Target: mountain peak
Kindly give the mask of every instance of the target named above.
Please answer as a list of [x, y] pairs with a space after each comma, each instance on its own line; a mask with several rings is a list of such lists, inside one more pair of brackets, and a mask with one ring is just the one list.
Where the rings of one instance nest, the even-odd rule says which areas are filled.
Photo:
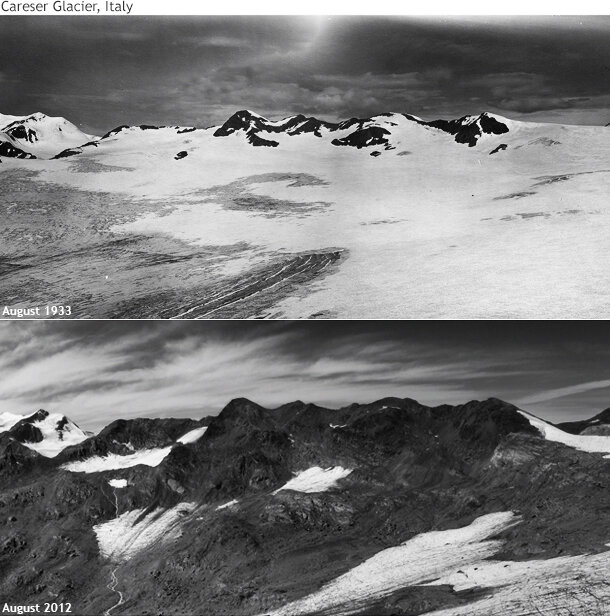
[[73, 124], [62, 117], [52, 117], [40, 112], [36, 112], [27, 116], [12, 116], [0, 115], [0, 142], [3, 146], [0, 155], [16, 158], [36, 157], [41, 158], [51, 158], [60, 152], [70, 148], [79, 146], [91, 141], [96, 137], [84, 133]]

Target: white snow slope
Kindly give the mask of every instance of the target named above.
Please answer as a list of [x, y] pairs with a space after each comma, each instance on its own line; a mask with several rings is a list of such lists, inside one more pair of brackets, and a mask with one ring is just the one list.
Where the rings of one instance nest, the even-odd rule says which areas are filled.
[[127, 480], [125, 479], [112, 479], [108, 481], [109, 485], [114, 488], [126, 488], [128, 484]]
[[138, 521], [145, 509], [138, 509], [127, 512], [107, 522], [94, 526], [93, 529], [96, 534], [101, 555], [115, 562], [122, 562], [128, 559], [138, 552], [147, 548], [154, 543], [168, 542], [180, 536], [182, 522], [197, 506], [193, 503], [181, 503], [167, 510], [156, 510], [148, 514]]
[[[50, 158], [66, 149], [79, 146], [98, 138], [84, 133], [63, 117], [51, 117], [41, 113], [36, 113], [29, 116], [9, 116], [0, 114], [0, 141], [6, 141], [20, 149], [41, 158]], [[24, 128], [26, 134], [22, 137], [18, 136], [19, 132], [15, 133], [15, 129], [21, 124]]]
[[471, 589], [488, 589], [488, 593], [481, 599], [465, 605], [431, 612], [429, 616], [486, 616], [498, 614], [515, 614], [547, 616], [604, 616], [610, 603], [610, 550], [599, 554], [561, 557], [545, 560], [515, 561], [482, 561], [457, 568], [431, 583], [435, 585], [448, 584], [456, 591]]
[[295, 616], [316, 613], [330, 614], [337, 616], [358, 612], [375, 601], [408, 586], [449, 584], [457, 592], [470, 589], [487, 589], [483, 597], [461, 606], [429, 612], [430, 616], [485, 616], [504, 614], [515, 614], [549, 616], [567, 616], [576, 614], [603, 616], [610, 599], [610, 586], [607, 582], [610, 572], [610, 552], [528, 561], [497, 561], [490, 558], [501, 549], [504, 541], [489, 539], [519, 521], [510, 511], [482, 516], [465, 528], [424, 533], [396, 547], [384, 550], [324, 586], [320, 591], [271, 612], [268, 616]]
[[322, 612], [337, 615], [357, 612], [373, 601], [408, 586], [421, 584], [473, 563], [477, 563], [494, 555], [502, 547], [503, 541], [489, 539], [517, 523], [518, 519], [513, 512], [500, 512], [479, 517], [468, 526], [462, 528], [424, 533], [398, 546], [383, 550], [341, 576], [322, 587], [319, 591], [271, 612], [268, 616], [295, 616]]
[[127, 455], [120, 455], [111, 453], [105, 456], [96, 456], [63, 464], [60, 468], [73, 472], [93, 473], [132, 467], [139, 465], [146, 465], [151, 467], [158, 466], [165, 458], [171, 452], [172, 446], [161, 448], [143, 449]]
[[[349, 257], [327, 271], [323, 280], [276, 302], [272, 312], [284, 318], [303, 318], [322, 312], [338, 318], [599, 318], [607, 317], [610, 219], [610, 128], [509, 122], [509, 134], [483, 136], [474, 148], [456, 143], [451, 135], [398, 116], [372, 118], [372, 124], [390, 130], [391, 151], [378, 146], [361, 148], [331, 146], [332, 139], [345, 137], [350, 131], [304, 135], [262, 134], [279, 142], [279, 147], [252, 147], [241, 130], [226, 137], [213, 137], [214, 129], [180, 133], [177, 129], [127, 130], [72, 158], [55, 161], [19, 161], [5, 158], [3, 168], [20, 167], [42, 171], [33, 181], [57, 183], [85, 190], [96, 190], [162, 200], [167, 206], [112, 227], [114, 232], [128, 234], [167, 234], [195, 245], [224, 247], [247, 243], [248, 251], [228, 257], [223, 267], [234, 275], [248, 271], [260, 256], [343, 248]], [[295, 203], [326, 203], [305, 213], [298, 207], [281, 215], [265, 215], [264, 206], [226, 207], [222, 191], [202, 192], [250, 177], [247, 194]], [[100, 162], [117, 170], [100, 173], [83, 169], [88, 162]], [[303, 174], [321, 181], [297, 184], [287, 174]], [[255, 179], [271, 172], [279, 176], [272, 181]], [[189, 153], [184, 159], [174, 160], [180, 150]], [[508, 148], [489, 155], [501, 143]]]
[[232, 500], [216, 507], [216, 511], [232, 507], [238, 504], [238, 500], [234, 499]]
[[6, 431], [13, 427], [17, 423], [28, 416], [24, 415], [20, 415], [7, 412], [2, 412], [4, 413], [0, 413], [0, 432]]
[[69, 446], [77, 444], [87, 439], [88, 435], [84, 432], [75, 424], [69, 420], [60, 427], [61, 423], [65, 419], [63, 415], [55, 413], [51, 413], [44, 420], [33, 422], [32, 425], [41, 431], [43, 438], [42, 442], [31, 443], [30, 441], [22, 444], [46, 457], [55, 457], [64, 449]]
[[290, 490], [308, 493], [324, 492], [336, 486], [339, 480], [349, 475], [353, 469], [346, 469], [340, 466], [331, 467], [324, 469], [316, 466], [297, 473], [294, 477], [281, 487], [273, 492], [274, 495], [283, 490]]
[[187, 433], [181, 437], [176, 441], [177, 443], [186, 444], [192, 443], [196, 441], [203, 436], [207, 430], [207, 427], [200, 427], [202, 428], [197, 428]]
[[[142, 449], [127, 455], [120, 455], [111, 453], [105, 456], [96, 456], [63, 464], [61, 468], [73, 472], [95, 473], [132, 467], [139, 465], [146, 465], [151, 467], [158, 466], [169, 454], [174, 445], [161, 448]], [[176, 444], [188, 444], [194, 442], [203, 436], [207, 428], [196, 428], [177, 439]]]
[[573, 448], [583, 451], [593, 453], [605, 453], [610, 454], [610, 436], [588, 435], [576, 435], [565, 432], [558, 428], [524, 411], [519, 411], [529, 422], [533, 426], [539, 430], [545, 439], [561, 443]]

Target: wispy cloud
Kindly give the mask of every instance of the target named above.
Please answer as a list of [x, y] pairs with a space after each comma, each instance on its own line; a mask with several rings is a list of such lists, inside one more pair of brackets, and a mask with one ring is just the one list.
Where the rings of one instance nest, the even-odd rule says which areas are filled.
[[[535, 412], [553, 418], [576, 410], [589, 416], [601, 409], [610, 384], [602, 368], [608, 364], [608, 346], [598, 332], [577, 331], [571, 338], [561, 335], [562, 349], [557, 349], [556, 325], [539, 325], [529, 338], [523, 335], [528, 325], [508, 324], [491, 329], [482, 323], [297, 323], [132, 322], [0, 323], [0, 411], [26, 413], [41, 408], [61, 412], [89, 429], [97, 429], [117, 418], [143, 416], [200, 416], [218, 413], [231, 398], [245, 396], [271, 408], [298, 399], [335, 407], [392, 396], [410, 397], [431, 405], [462, 402], [494, 396], [528, 405]], [[572, 400], [572, 407], [556, 404], [557, 398]], [[566, 388], [564, 382], [578, 383]]]
[[[523, 404], [534, 404], [542, 402], [550, 401], [569, 396], [576, 395], [596, 390], [610, 389], [610, 379], [586, 382], [558, 388], [542, 391], [526, 397], [519, 401]], [[610, 398], [610, 391], [608, 397]]]

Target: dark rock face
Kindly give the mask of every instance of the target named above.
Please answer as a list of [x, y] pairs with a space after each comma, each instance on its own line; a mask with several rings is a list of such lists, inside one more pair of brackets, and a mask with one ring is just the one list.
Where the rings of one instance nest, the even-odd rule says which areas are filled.
[[486, 113], [484, 113], [475, 118], [468, 116], [455, 120], [439, 120], [428, 122], [420, 122], [420, 124], [437, 128], [454, 136], [457, 143], [468, 144], [469, 147], [474, 147], [477, 143], [479, 138], [484, 134], [491, 134], [498, 135], [510, 132], [507, 126]]
[[201, 425], [206, 425], [207, 419], [203, 423], [190, 419], [156, 419], [140, 418], [131, 420], [118, 420], [110, 424], [98, 434], [76, 445], [67, 448], [58, 455], [57, 459], [61, 463], [93, 456], [102, 456], [112, 453], [120, 455], [129, 455], [135, 450], [163, 447], [173, 444], [180, 436]]
[[365, 147], [384, 145], [388, 145], [388, 140], [386, 136], [391, 134], [389, 130], [381, 127], [377, 127], [373, 126], [368, 128], [360, 129], [341, 139], [335, 139], [332, 141], [332, 145], [339, 146], [351, 146], [359, 149]]
[[120, 133], [125, 129], [131, 128], [127, 125], [122, 125], [118, 127], [109, 131], [103, 135], [100, 139], [101, 140], [108, 139], [108, 138]]
[[33, 443], [40, 442], [44, 439], [41, 431], [30, 423], [22, 421], [11, 429], [10, 432], [11, 436], [22, 443], [26, 443], [30, 442]]
[[496, 148], [491, 151], [490, 150], [490, 155], [492, 155], [499, 152], [507, 149], [507, 144], [501, 144], [496, 147]]
[[[233, 400], [216, 416], [198, 421], [186, 419], [141, 419], [116, 421], [83, 443], [65, 450], [55, 459], [42, 458], [5, 433], [0, 434], [0, 569], [0, 595], [8, 601], [72, 601], [84, 616], [102, 614], [118, 601], [108, 587], [113, 569], [125, 599], [124, 614], [199, 613], [240, 616], [263, 613], [305, 595], [387, 547], [395, 546], [422, 532], [462, 526], [487, 513], [518, 510], [523, 521], [505, 534], [502, 558], [519, 560], [604, 551], [610, 514], [610, 479], [603, 455], [584, 453], [544, 439], [515, 406], [494, 398], [455, 406], [429, 407], [409, 398], [386, 398], [370, 404], [355, 404], [336, 410], [296, 401], [271, 410], [242, 397]], [[184, 514], [173, 541], [154, 543], [122, 564], [111, 564], [99, 552], [93, 526], [139, 508], [143, 516], [187, 502], [199, 506], [193, 515]], [[188, 431], [207, 424], [207, 432], [194, 443], [175, 446], [157, 467], [141, 466], [99, 473], [74, 473], [59, 469], [62, 462], [110, 453], [126, 455], [140, 449], [169, 446]], [[398, 596], [364, 607], [362, 613], [412, 615], [469, 602], [474, 595], [432, 588], [405, 588]], [[276, 491], [300, 471], [313, 467], [341, 466], [353, 471], [334, 488], [324, 492]], [[115, 490], [107, 483], [110, 478], [126, 479], [127, 487]], [[235, 500], [234, 506], [216, 509]], [[608, 410], [596, 416], [605, 420]]]
[[42, 431], [32, 424], [45, 420], [49, 414], [47, 411], [41, 409], [32, 415], [21, 420], [14, 425], [8, 432], [9, 435], [16, 440], [22, 443], [37, 443], [43, 440]]
[[[298, 115], [286, 119], [280, 122], [272, 122], [247, 110], [243, 110], [236, 113], [214, 132], [214, 137], [225, 137], [240, 131], [244, 132], [251, 144], [257, 146], [262, 145], [276, 147], [277, 142], [263, 137], [265, 133], [283, 133], [293, 136], [310, 133], [321, 138], [323, 128], [331, 132], [353, 129], [351, 134], [340, 139], [333, 140], [332, 144], [338, 146], [349, 146], [360, 148], [375, 145], [385, 145], [387, 149], [392, 149], [385, 135], [391, 135], [390, 131], [380, 126], [365, 126], [371, 123], [372, 119], [353, 118], [337, 123], [326, 122], [313, 117]], [[408, 114], [401, 114], [406, 118], [423, 126], [439, 129], [452, 135], [456, 142], [474, 147], [483, 134], [499, 135], [508, 132], [508, 127], [494, 117], [485, 112], [476, 117], [466, 116], [456, 120], [438, 120], [426, 122]], [[380, 117], [391, 117], [395, 114], [380, 114]]]
[[286, 119], [280, 123], [271, 123], [264, 118], [254, 114], [247, 110], [243, 110], [235, 113], [218, 129], [214, 133], [214, 137], [221, 137], [230, 135], [238, 131], [243, 131], [253, 135], [259, 132], [275, 133], [288, 132], [308, 118], [302, 115], [294, 116]]
[[277, 147], [279, 144], [279, 142], [272, 140], [268, 140], [261, 137], [257, 134], [251, 131], [248, 135], [248, 142], [256, 147]]
[[20, 123], [15, 123], [6, 128], [4, 132], [14, 139], [26, 141], [32, 143], [38, 141], [38, 137], [35, 131], [30, 128], [26, 128], [24, 124]]
[[[605, 432], [604, 426], [610, 426], [610, 408], [607, 408], [595, 416], [587, 420], [581, 421], [557, 423], [557, 427], [572, 434], [582, 434], [586, 432], [590, 434], [595, 433], [601, 433]], [[601, 432], [595, 428], [602, 428]]]
[[62, 151], [53, 157], [53, 159], [59, 159], [66, 158], [80, 154], [83, 152], [83, 149], [80, 147], [76, 148], [69, 148], [65, 150]]
[[307, 133], [313, 134], [318, 137], [322, 136], [320, 131], [322, 127], [331, 130], [335, 130], [337, 125], [325, 122], [312, 117], [306, 119], [303, 123], [288, 131], [291, 135], [309, 134]]
[[34, 159], [37, 157], [32, 154], [26, 152], [14, 146], [10, 143], [6, 141], [0, 141], [0, 156], [12, 158], [27, 159]]
[[188, 154], [186, 151], [179, 151], [174, 158], [177, 160], [179, 160], [184, 158], [189, 155]]

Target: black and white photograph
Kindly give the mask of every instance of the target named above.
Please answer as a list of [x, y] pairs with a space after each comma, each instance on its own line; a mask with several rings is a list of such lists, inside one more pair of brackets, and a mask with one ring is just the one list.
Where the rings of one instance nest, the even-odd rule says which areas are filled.
[[534, 319], [607, 318], [610, 301], [608, 244], [610, 179], [609, 100], [610, 17], [602, 15], [478, 16], [277, 16], [13, 16], [5, 12], [0, 19], [0, 275], [3, 318], [199, 319], [246, 318], [315, 319]]
[[0, 440], [0, 597], [9, 606], [57, 605], [57, 612], [83, 615], [280, 616], [492, 616], [606, 616], [610, 602], [610, 377], [610, 324], [598, 322], [375, 322], [35, 321], [0, 325], [0, 405]]
[[392, 2], [214, 3], [179, 0], [0, 1], [0, 614], [72, 616], [606, 616], [610, 615], [610, 16], [589, 11], [591, 3], [554, 3], [549, 12], [543, 3], [460, 3], [459, 10], [435, 0], [422, 8]]

